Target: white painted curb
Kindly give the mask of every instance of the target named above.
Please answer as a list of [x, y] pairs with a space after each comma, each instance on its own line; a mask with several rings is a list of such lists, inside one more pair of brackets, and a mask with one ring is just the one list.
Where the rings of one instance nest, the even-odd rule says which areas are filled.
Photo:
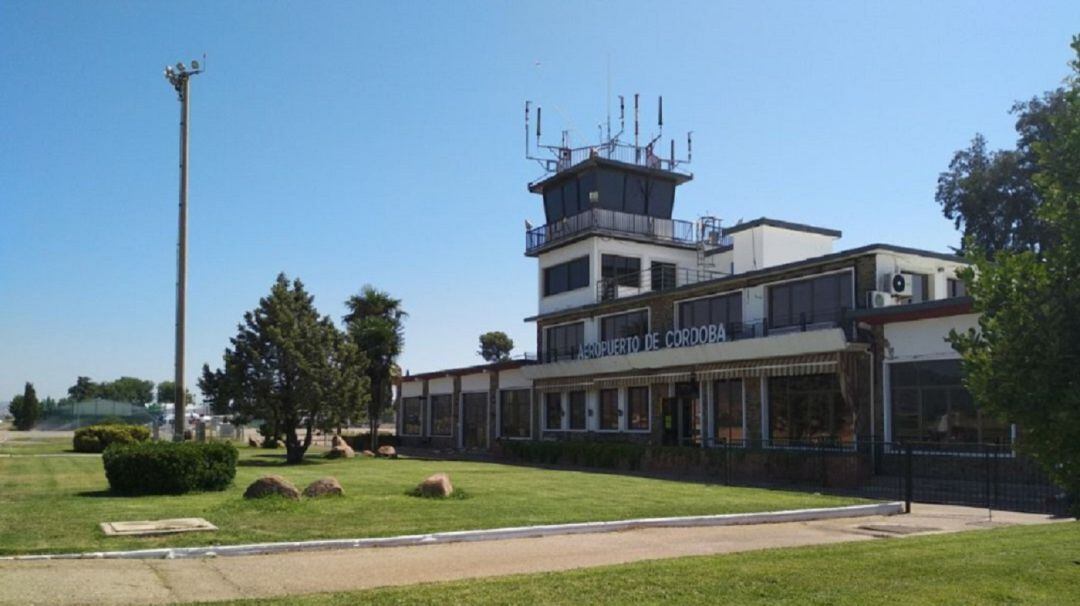
[[138, 550], [14, 556], [0, 557], [0, 561], [28, 561], [82, 559], [170, 559], [250, 555], [303, 551], [427, 545], [477, 541], [486, 541], [574, 534], [601, 533], [646, 528], [723, 526], [761, 524], [882, 515], [894, 515], [904, 512], [904, 502], [888, 502], [877, 504], [753, 513], [637, 519], [603, 522], [592, 522], [444, 532], [419, 535], [404, 535], [380, 538], [340, 539], [178, 548], [165, 548]]

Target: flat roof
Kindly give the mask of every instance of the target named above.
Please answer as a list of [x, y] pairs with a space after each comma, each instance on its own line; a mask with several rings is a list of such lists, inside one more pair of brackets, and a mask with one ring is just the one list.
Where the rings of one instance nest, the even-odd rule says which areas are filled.
[[725, 235], [735, 233], [760, 226], [768, 226], [793, 231], [797, 231], [822, 235], [838, 238], [842, 237], [842, 232], [838, 230], [798, 223], [791, 222], [763, 217], [746, 222], [729, 227], [724, 228]]
[[649, 292], [638, 295], [590, 304], [527, 317], [523, 320], [528, 322], [557, 317], [594, 309], [634, 300], [641, 300], [656, 296], [667, 295], [675, 291], [695, 289], [711, 284], [722, 284], [726, 281], [732, 281], [767, 276], [774, 273], [781, 273], [792, 270], [856, 257], [876, 251], [883, 251], [927, 257], [957, 263], [966, 263], [963, 258], [956, 255], [881, 243], [875, 243], [856, 248], [775, 266], [734, 274], [662, 291]]
[[894, 305], [878, 308], [853, 310], [847, 314], [850, 318], [873, 325], [902, 322], [972, 313], [973, 307], [973, 301], [971, 297], [957, 297], [946, 299], [934, 300], [908, 304]]
[[507, 370], [511, 370], [535, 363], [535, 360], [527, 359], [514, 359], [504, 361], [470, 366], [447, 369], [415, 374], [405, 375], [399, 378], [400, 383], [406, 383], [421, 380], [482, 373], [487, 372]]

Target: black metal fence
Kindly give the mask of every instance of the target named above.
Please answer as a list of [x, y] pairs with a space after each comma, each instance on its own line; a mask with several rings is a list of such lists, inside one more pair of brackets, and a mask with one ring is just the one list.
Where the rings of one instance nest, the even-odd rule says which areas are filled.
[[900, 501], [962, 505], [992, 509], [1064, 515], [1070, 512], [1070, 500], [1064, 490], [1054, 484], [1036, 462], [1007, 445], [987, 444], [898, 443], [863, 440], [851, 441], [820, 440], [784, 443], [736, 440], [725, 440], [704, 446], [655, 446], [622, 442], [572, 441], [508, 442], [501, 444], [502, 455], [525, 462], [619, 469], [657, 474], [702, 477], [725, 484], [781, 488]]

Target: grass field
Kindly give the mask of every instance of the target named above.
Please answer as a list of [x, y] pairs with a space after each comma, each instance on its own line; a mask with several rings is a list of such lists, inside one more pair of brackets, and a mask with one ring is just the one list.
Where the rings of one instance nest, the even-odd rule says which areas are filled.
[[903, 538], [828, 546], [781, 549], [726, 555], [683, 558], [561, 572], [342, 593], [220, 603], [238, 606], [251, 604], [311, 606], [365, 604], [725, 604], [857, 605], [1030, 604], [1062, 605], [1080, 603], [1080, 522], [974, 531], [957, 534]]
[[[371, 459], [327, 460], [313, 452], [304, 466], [283, 466], [283, 454], [242, 447], [236, 482], [228, 491], [177, 496], [120, 497], [109, 493], [100, 457], [74, 456], [0, 456], [0, 554], [47, 553], [332, 538], [351, 538], [535, 524], [611, 520], [641, 517], [714, 514], [842, 505], [865, 501], [855, 499], [791, 492], [717, 486], [604, 474], [549, 470], [485, 463]], [[329, 474], [338, 478], [348, 494], [343, 498], [292, 502], [276, 499], [248, 501], [241, 497], [244, 488], [260, 475], [281, 474], [300, 487]], [[97, 525], [104, 521], [147, 520], [202, 516], [221, 528], [215, 532], [139, 538], [106, 538]], [[419, 499], [405, 494], [429, 474], [445, 470], [465, 497], [442, 500]]]
[[18, 433], [12, 432], [7, 440], [0, 442], [0, 455], [58, 454], [67, 453], [73, 453], [71, 438], [24, 439]]

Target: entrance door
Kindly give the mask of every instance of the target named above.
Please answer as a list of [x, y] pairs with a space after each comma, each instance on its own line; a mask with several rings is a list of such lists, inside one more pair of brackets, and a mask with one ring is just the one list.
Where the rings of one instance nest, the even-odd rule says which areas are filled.
[[662, 420], [663, 424], [662, 445], [679, 445], [684, 446], [699, 445], [701, 438], [698, 400], [694, 398], [682, 397], [672, 397], [662, 399]]
[[487, 423], [487, 413], [488, 393], [467, 393], [462, 395], [462, 448], [482, 448], [486, 447]]

